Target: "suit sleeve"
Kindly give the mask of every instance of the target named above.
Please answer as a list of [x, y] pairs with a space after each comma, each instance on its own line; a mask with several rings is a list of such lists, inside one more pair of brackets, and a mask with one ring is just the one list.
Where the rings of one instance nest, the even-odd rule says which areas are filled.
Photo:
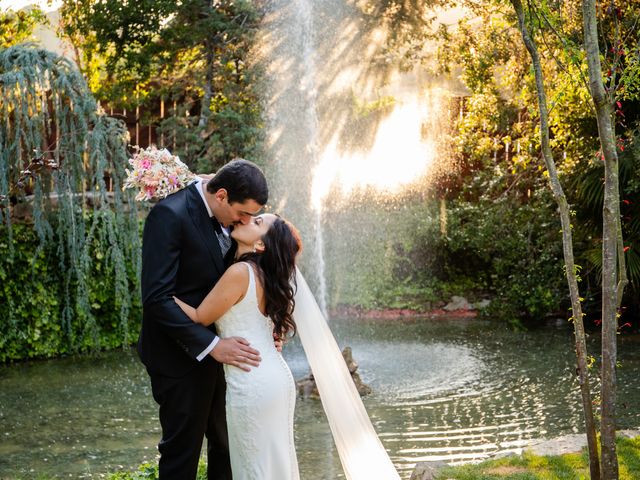
[[168, 207], [159, 202], [150, 212], [146, 220], [143, 233], [142, 260], [142, 299], [145, 312], [153, 322], [157, 322], [162, 330], [182, 347], [188, 355], [197, 360], [201, 353], [210, 346], [217, 336], [205, 327], [190, 320], [173, 299], [176, 291], [176, 282], [182, 243], [182, 222], [176, 213]]

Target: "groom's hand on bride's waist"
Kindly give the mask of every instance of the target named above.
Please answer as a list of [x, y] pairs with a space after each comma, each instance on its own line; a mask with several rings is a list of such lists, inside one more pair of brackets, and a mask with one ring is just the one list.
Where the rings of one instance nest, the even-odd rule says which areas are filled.
[[221, 363], [235, 366], [245, 371], [249, 372], [251, 366], [258, 367], [261, 360], [259, 352], [250, 346], [249, 342], [243, 338], [239, 337], [228, 337], [230, 338], [220, 339], [210, 354], [214, 359]]

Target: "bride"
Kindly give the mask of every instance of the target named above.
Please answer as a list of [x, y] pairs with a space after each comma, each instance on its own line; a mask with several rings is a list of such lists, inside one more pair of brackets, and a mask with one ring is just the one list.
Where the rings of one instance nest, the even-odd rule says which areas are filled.
[[261, 352], [262, 359], [259, 366], [247, 372], [233, 365], [223, 364], [227, 384], [226, 397], [226, 412], [232, 475], [234, 480], [252, 480], [265, 479], [298, 480], [299, 476], [293, 436], [293, 423], [296, 392], [294, 379], [287, 365], [274, 345], [273, 334], [284, 339], [288, 333], [295, 333], [296, 326], [292, 316], [294, 301], [294, 288], [291, 283], [295, 273], [295, 257], [301, 249], [299, 234], [293, 226], [272, 213], [253, 217], [247, 225], [238, 224], [230, 234], [237, 243], [236, 260], [196, 309], [178, 299], [174, 299], [193, 321], [207, 326], [214, 322], [221, 338], [237, 336], [245, 338], [252, 346]]
[[274, 214], [264, 214], [255, 217], [246, 225], [237, 225], [230, 235], [238, 244], [235, 260], [201, 304], [195, 308], [176, 298], [176, 302], [194, 322], [208, 325], [214, 322], [221, 337], [242, 336], [262, 353], [260, 366], [248, 372], [231, 365], [224, 365], [227, 384], [226, 410], [232, 473], [234, 480], [294, 480], [300, 478], [294, 444], [293, 421], [295, 402], [295, 383], [290, 370], [273, 344], [273, 333], [282, 338], [298, 332], [315, 378], [346, 476], [350, 480], [391, 480], [399, 477], [372, 426], [352, 381], [337, 345], [304, 279], [294, 265], [301, 248], [300, 236], [294, 226]]

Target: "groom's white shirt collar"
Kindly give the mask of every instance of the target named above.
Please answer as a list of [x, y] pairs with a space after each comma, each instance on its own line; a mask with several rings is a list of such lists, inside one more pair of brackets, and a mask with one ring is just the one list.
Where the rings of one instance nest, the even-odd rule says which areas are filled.
[[197, 189], [201, 197], [206, 208], [207, 212], [210, 217], [214, 216], [212, 211], [206, 200], [205, 194], [204, 192], [205, 184], [206, 186], [204, 179], [198, 177], [197, 184]]
[[[197, 184], [197, 189], [200, 195], [207, 210], [209, 217], [215, 217], [206, 199], [204, 191], [206, 184], [204, 179], [198, 177]], [[222, 232], [227, 236], [230, 234], [227, 228], [220, 224]]]
[[[214, 216], [212, 211], [207, 202], [204, 192], [205, 184], [204, 179], [198, 178], [196, 187], [200, 195], [207, 210], [209, 216], [212, 217]], [[202, 361], [213, 349], [217, 344], [220, 338], [216, 336], [209, 346], [198, 355], [197, 358], [198, 361]], [[228, 234], [227, 230], [221, 225], [223, 231], [227, 236]]]

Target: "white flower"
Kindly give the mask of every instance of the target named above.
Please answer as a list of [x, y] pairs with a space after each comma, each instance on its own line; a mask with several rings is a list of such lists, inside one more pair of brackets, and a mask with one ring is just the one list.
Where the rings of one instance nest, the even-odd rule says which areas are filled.
[[171, 154], [166, 148], [159, 150], [154, 145], [143, 150], [136, 146], [136, 152], [128, 162], [134, 169], [125, 169], [127, 175], [122, 188], [135, 188], [140, 189], [135, 198], [139, 201], [164, 198], [168, 195], [186, 187], [196, 177], [178, 157]]

